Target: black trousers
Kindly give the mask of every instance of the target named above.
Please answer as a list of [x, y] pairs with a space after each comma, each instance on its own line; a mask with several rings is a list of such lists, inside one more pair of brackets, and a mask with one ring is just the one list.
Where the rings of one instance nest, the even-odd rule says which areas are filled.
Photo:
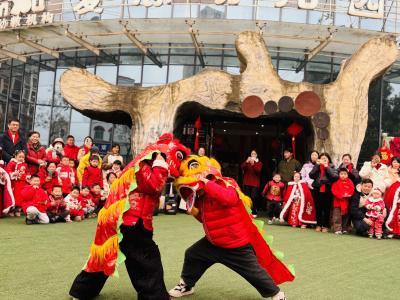
[[259, 189], [256, 187], [245, 185], [244, 184], [243, 189], [244, 194], [250, 197], [252, 201], [252, 214], [257, 214], [257, 210], [259, 209]]
[[362, 220], [352, 220], [352, 223], [356, 231], [356, 234], [362, 236], [366, 236], [368, 235], [368, 231], [370, 226]]
[[[152, 233], [143, 228], [142, 221], [135, 226], [121, 226], [121, 231], [124, 237], [120, 245], [120, 249], [126, 257], [125, 264], [131, 281], [138, 294], [138, 300], [169, 300], [170, 298], [165, 286], [163, 275], [164, 274], [160, 255], [158, 247], [152, 239]], [[102, 272], [98, 272], [90, 273], [82, 271], [75, 279], [70, 290], [70, 295], [81, 300], [91, 299], [99, 295], [108, 277]]]
[[272, 220], [274, 217], [279, 218], [282, 208], [282, 202], [273, 201], [271, 200], [267, 200], [267, 213], [268, 219]]
[[47, 214], [49, 218], [49, 222], [52, 223], [65, 222], [66, 217], [69, 215], [69, 210], [64, 210], [56, 214], [55, 214], [51, 212], [47, 212]]
[[318, 191], [315, 191], [314, 195], [315, 195], [314, 199], [316, 211], [316, 216], [317, 226], [319, 226], [329, 228], [330, 226], [330, 216], [332, 204], [332, 197], [333, 197], [329, 189], [328, 191], [327, 191], [323, 193], [322, 193]]
[[280, 290], [278, 286], [273, 281], [267, 272], [262, 268], [258, 262], [254, 251], [250, 244], [237, 248], [230, 249], [218, 247], [211, 244], [206, 238], [203, 238], [186, 250], [183, 268], [181, 276], [185, 283], [190, 287], [194, 287], [197, 282], [209, 267], [216, 263], [221, 263], [234, 271], [240, 275], [249, 282], [252, 286], [256, 288], [263, 297], [270, 297], [276, 295]]

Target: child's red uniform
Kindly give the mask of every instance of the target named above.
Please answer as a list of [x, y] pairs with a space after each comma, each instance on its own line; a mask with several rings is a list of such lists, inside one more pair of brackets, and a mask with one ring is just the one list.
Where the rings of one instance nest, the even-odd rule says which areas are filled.
[[277, 182], [273, 180], [270, 180], [265, 186], [263, 190], [262, 195], [266, 198], [267, 204], [267, 213], [269, 220], [272, 220], [274, 217], [279, 219], [281, 211], [284, 195], [285, 186], [283, 182]]
[[70, 193], [72, 188], [75, 183], [75, 173], [73, 169], [69, 166], [60, 165], [56, 170], [58, 174], [59, 181], [61, 181], [62, 185], [62, 193], [64, 194], [68, 194]]
[[78, 217], [80, 217], [84, 216], [84, 212], [82, 207], [78, 198], [74, 198], [70, 195], [69, 195], [65, 198], [65, 202], [67, 206], [70, 213], [70, 217], [72, 218], [80, 216]]
[[[385, 204], [382, 198], [374, 199], [373, 197], [369, 197], [367, 201], [365, 207], [368, 211], [367, 210], [366, 217], [368, 217], [372, 222], [372, 224], [369, 229], [368, 233], [371, 237], [375, 233], [376, 237], [381, 237], [382, 235], [382, 226], [384, 222], [384, 218], [383, 213], [385, 208]], [[378, 211], [376, 210], [379, 206], [380, 210]]]
[[45, 191], [41, 188], [37, 188], [30, 185], [28, 185], [23, 188], [21, 192], [22, 198], [22, 208], [25, 214], [28, 207], [33, 206], [37, 208], [41, 213], [46, 213], [48, 200], [48, 197]]
[[27, 185], [29, 185], [26, 180], [28, 175], [30, 175], [28, 169], [28, 165], [24, 162], [20, 163], [15, 161], [16, 160], [12, 160], [6, 165], [6, 170], [9, 174], [11, 179], [12, 187], [15, 200], [15, 206], [17, 206], [21, 207], [22, 201], [22, 195], [21, 197], [22, 189]]
[[101, 189], [103, 189], [103, 182], [102, 171], [100, 168], [96, 167], [89, 166], [85, 168], [82, 179], [82, 186], [87, 186], [92, 187], [93, 183], [94, 185], [95, 183], [100, 185]]
[[54, 186], [63, 184], [60, 182], [57, 171], [54, 172], [51, 176], [52, 179], [50, 181], [46, 181], [46, 179], [48, 176], [49, 175], [47, 170], [46, 169], [44, 166], [40, 168], [39, 173], [41, 187], [50, 195], [52, 191], [53, 187]]
[[68, 156], [67, 157], [76, 161], [77, 160], [77, 156], [80, 149], [78, 146], [74, 145], [70, 146], [71, 145], [66, 144], [63, 149], [64, 151], [64, 156]]
[[82, 207], [86, 207], [88, 205], [95, 207], [96, 205], [96, 204], [93, 200], [91, 193], [90, 192], [87, 196], [83, 196], [81, 193], [78, 198], [80, 203]]
[[51, 148], [50, 148], [46, 150], [46, 161], [49, 162], [53, 162], [57, 165], [59, 164], [61, 160], [61, 156], [55, 149]]
[[56, 216], [61, 214], [67, 210], [68, 209], [63, 197], [62, 196], [57, 198], [56, 199], [53, 195], [49, 195], [49, 200], [47, 204], [47, 213], [49, 214], [56, 215]]

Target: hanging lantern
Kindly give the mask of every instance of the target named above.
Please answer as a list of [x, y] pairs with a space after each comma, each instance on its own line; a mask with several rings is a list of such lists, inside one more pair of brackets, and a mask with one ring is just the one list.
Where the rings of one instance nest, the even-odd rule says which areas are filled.
[[196, 133], [194, 146], [194, 150], [197, 151], [199, 148], [199, 131], [201, 127], [201, 120], [199, 115], [195, 122]]
[[300, 134], [303, 130], [303, 127], [299, 124], [295, 122], [294, 122], [287, 128], [287, 132], [291, 137], [292, 135], [292, 147], [294, 159], [296, 157], [295, 146], [295, 140], [296, 136]]

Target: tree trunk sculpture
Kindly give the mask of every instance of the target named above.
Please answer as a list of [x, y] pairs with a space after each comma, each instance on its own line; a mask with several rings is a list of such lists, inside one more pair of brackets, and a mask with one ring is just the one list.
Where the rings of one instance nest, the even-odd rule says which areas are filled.
[[[206, 69], [192, 77], [161, 86], [153, 87], [128, 87], [112, 85], [83, 69], [72, 68], [64, 73], [60, 80], [62, 95], [74, 108], [86, 115], [108, 114], [107, 120], [121, 124], [120, 116], [116, 112], [126, 112], [132, 120], [132, 149], [136, 153], [165, 132], [172, 132], [177, 111], [183, 103], [193, 101], [211, 109], [227, 110], [240, 113], [241, 101], [248, 96], [255, 95], [261, 98], [264, 103], [271, 100], [278, 102], [282, 96], [289, 96], [295, 99], [302, 91], [312, 91], [319, 95], [322, 104], [321, 111], [328, 113], [331, 120], [329, 127], [330, 135], [324, 144], [325, 150], [331, 154], [334, 161], [339, 161], [343, 153], [350, 153], [357, 162], [367, 126], [368, 114], [368, 91], [370, 82], [390, 67], [396, 61], [397, 51], [395, 39], [390, 35], [373, 38], [359, 48], [357, 52], [344, 63], [336, 80], [329, 84], [293, 83], [281, 79], [274, 68], [263, 38], [256, 32], [243, 32], [237, 36], [236, 47], [241, 66], [241, 75], [232, 75], [222, 71]], [[315, 148], [321, 148], [322, 142], [315, 137]]]

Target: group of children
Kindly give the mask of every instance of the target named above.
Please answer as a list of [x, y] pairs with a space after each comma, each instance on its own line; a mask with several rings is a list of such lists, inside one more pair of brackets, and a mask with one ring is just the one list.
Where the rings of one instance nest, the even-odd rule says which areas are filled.
[[[280, 174], [274, 174], [272, 180], [266, 184], [261, 195], [266, 199], [266, 205], [268, 224], [273, 224], [275, 221], [286, 222], [293, 227], [297, 227], [306, 228], [311, 225], [316, 225], [316, 206], [314, 200], [315, 190], [311, 190], [305, 181], [302, 180], [300, 172], [295, 172], [292, 181], [285, 185], [281, 180]], [[350, 225], [349, 214], [349, 203], [356, 190], [355, 185], [349, 177], [349, 169], [340, 167], [337, 171], [337, 179], [332, 183], [330, 188], [333, 197], [332, 208], [332, 227], [335, 234], [346, 234]], [[383, 199], [383, 192], [379, 187], [375, 187], [372, 191], [367, 200], [365, 207], [367, 211], [366, 216], [371, 222], [370, 228], [368, 232], [369, 238], [374, 236], [378, 239], [382, 238], [385, 208], [385, 203]]]
[[92, 147], [85, 156], [80, 159], [79, 164], [74, 160], [66, 156], [59, 157], [58, 162], [52, 155], [48, 156], [49, 160], [39, 168], [38, 173], [30, 174], [28, 166], [25, 160], [25, 152], [21, 150], [16, 151], [14, 157], [4, 168], [10, 176], [15, 203], [14, 207], [8, 211], [8, 216], [18, 217], [25, 213], [27, 224], [48, 223], [80, 221], [86, 218], [95, 217], [97, 213], [103, 206], [108, 195], [109, 187], [122, 174], [122, 163], [118, 160], [114, 161], [111, 168], [104, 172], [101, 167], [101, 158], [97, 147]]

